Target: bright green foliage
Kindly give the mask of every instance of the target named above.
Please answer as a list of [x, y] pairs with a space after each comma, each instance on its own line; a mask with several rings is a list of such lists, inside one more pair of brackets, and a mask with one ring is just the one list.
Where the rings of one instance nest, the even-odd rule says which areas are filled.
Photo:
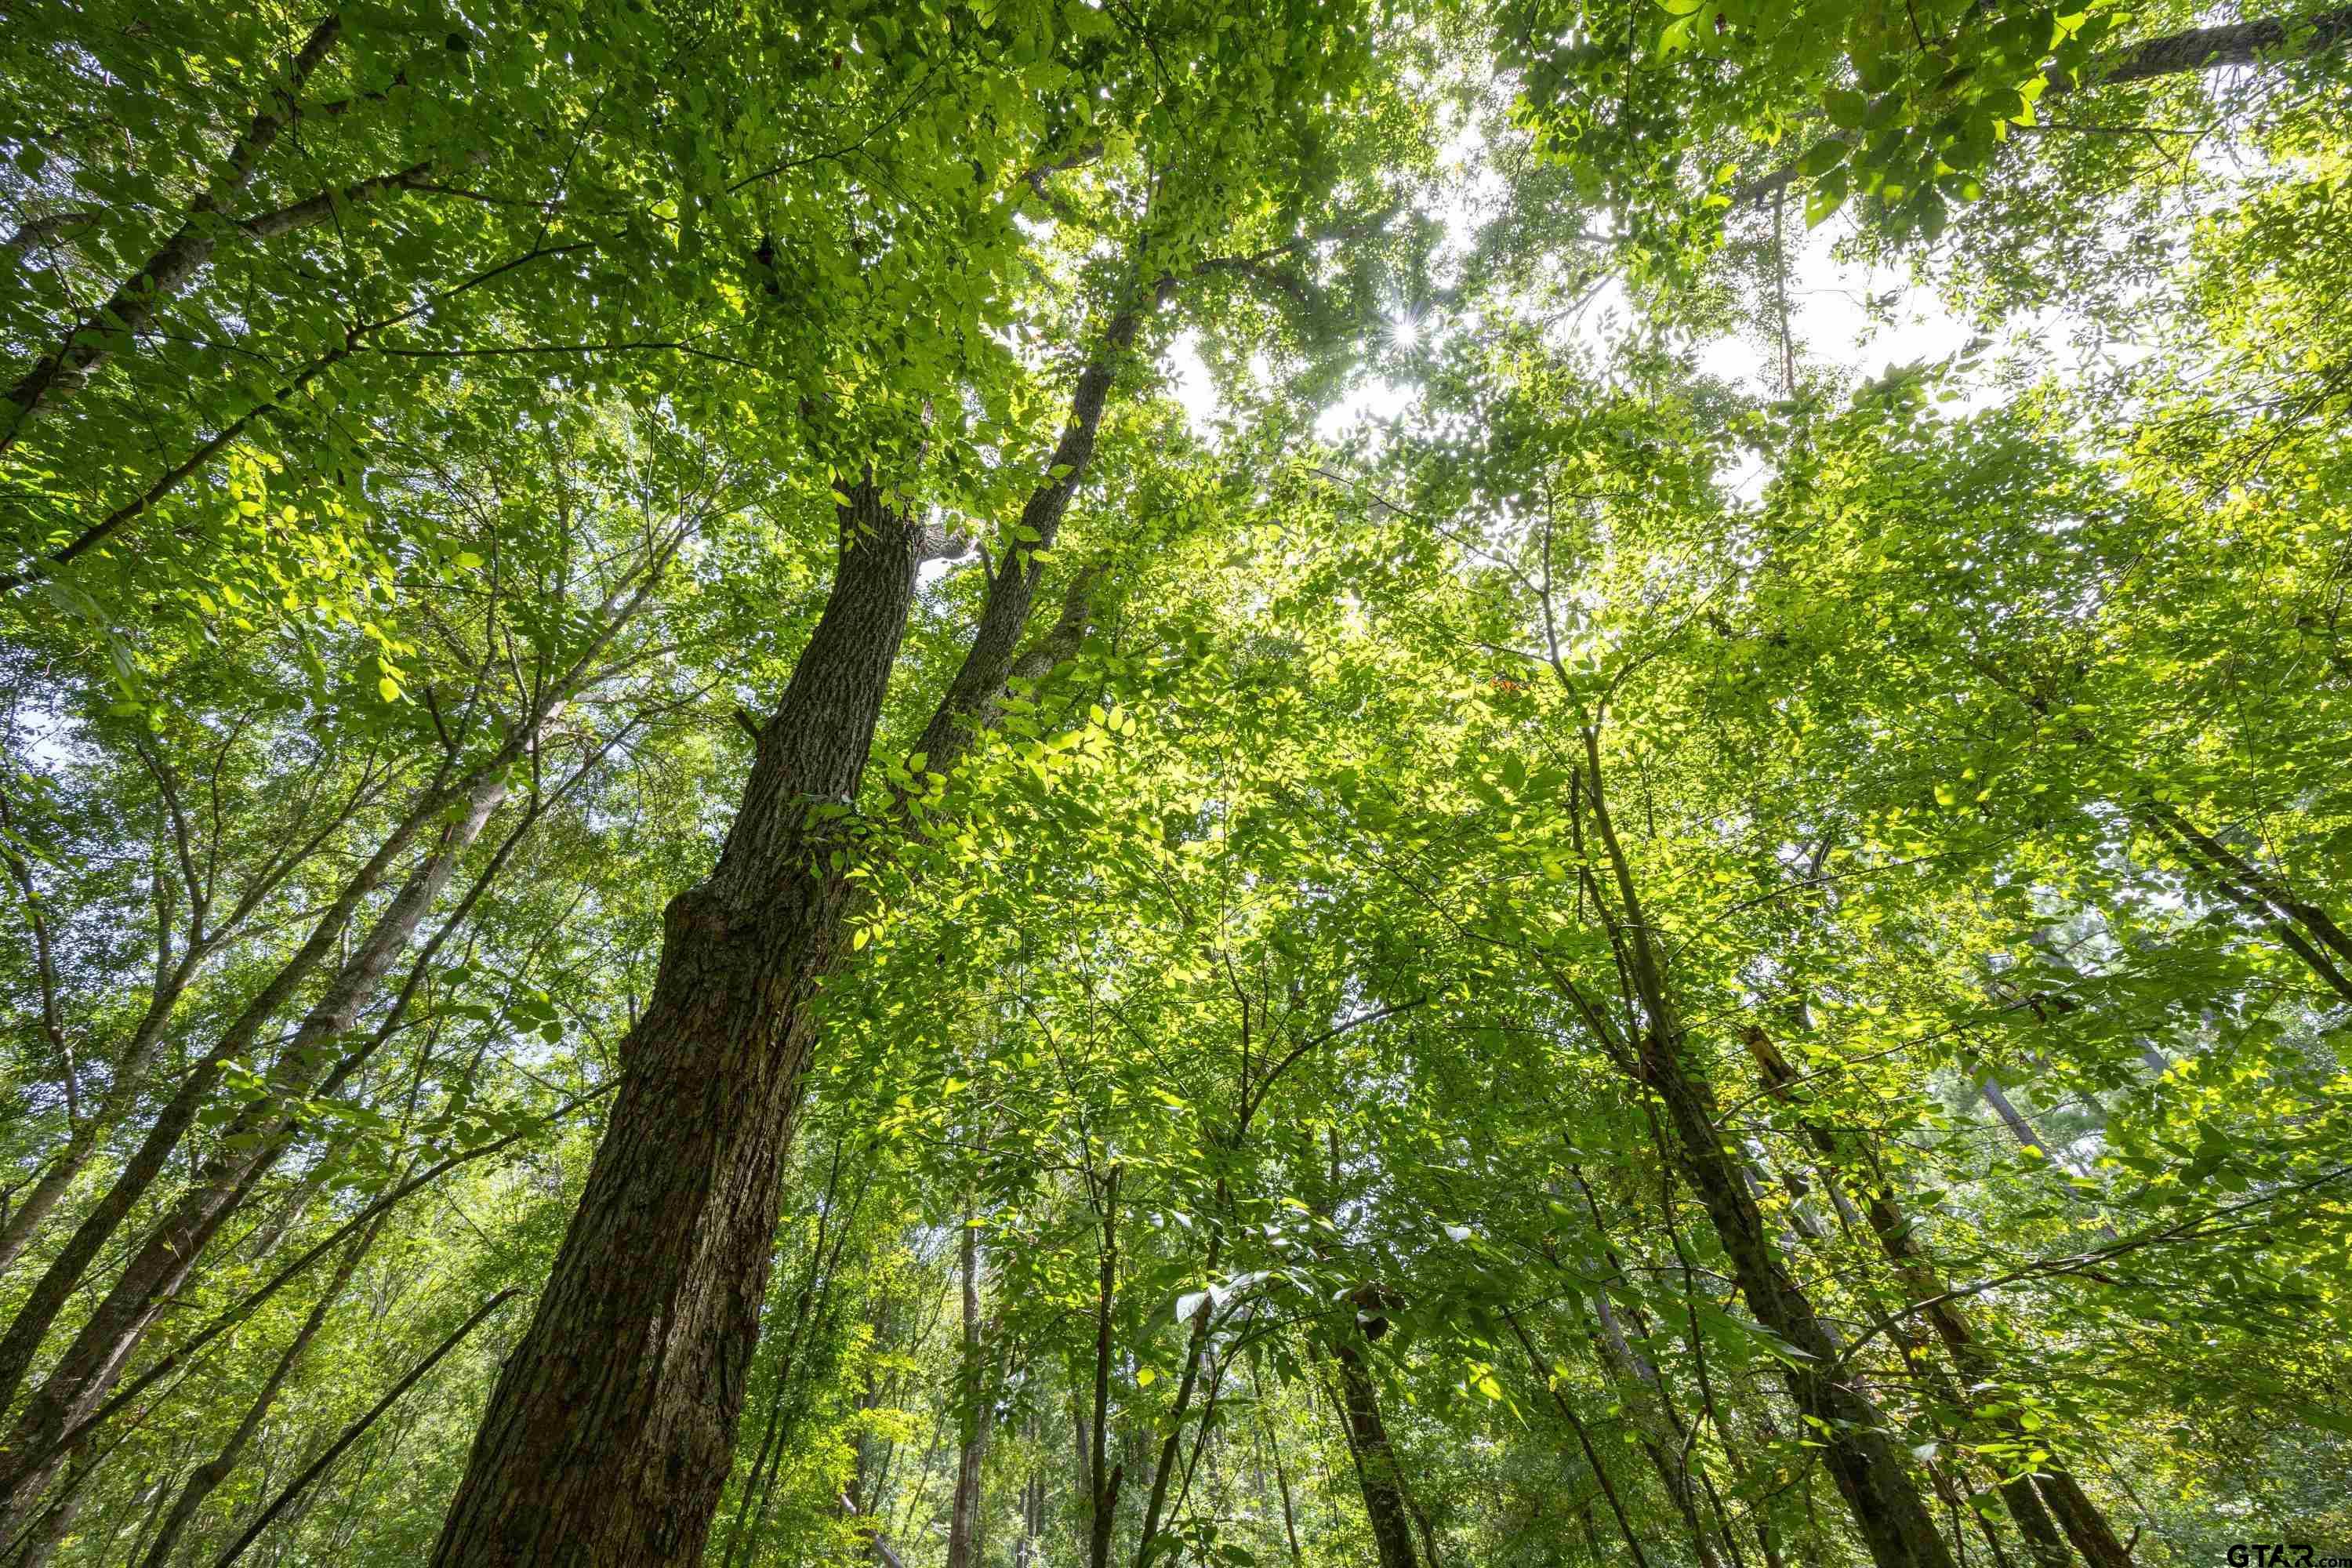
[[[2351, 243], [2342, 14], [1624, 0], [1478, 8], [1176, 0], [715, 5], [592, 0], [553, 8], [34, 7], [2, 38], [0, 570], [0, 1318], [23, 1313], [188, 1091], [189, 1121], [31, 1349], [27, 1392], [60, 1361], [136, 1242], [225, 1159], [275, 1149], [125, 1356], [122, 1402], [5, 1522], [6, 1552], [66, 1565], [207, 1563], [479, 1307], [541, 1286], [574, 1214], [680, 895], [709, 873], [871, 484], [936, 526], [860, 795], [810, 802], [821, 857], [856, 893], [820, 1019], [711, 1564], [1091, 1565], [1097, 1468], [1122, 1473], [1107, 1537], [1116, 1564], [1860, 1566], [1874, 1557], [1799, 1392], [1808, 1364], [1726, 1218], [1743, 1201], [1954, 1561], [2038, 1564], [2016, 1505], [2072, 1481], [2140, 1564], [2191, 1568], [2258, 1539], [2352, 1555], [2352, 1068]], [[240, 1562], [425, 1562], [529, 1300], [505, 1300], [266, 1526]], [[1787, 295], [1852, 282], [1801, 249], [1807, 222], [1970, 314], [1978, 342], [1875, 374], [1793, 325]], [[1040, 599], [972, 752], [949, 763], [915, 749], [998, 584], [1036, 568]], [[439, 853], [456, 864], [343, 1027], [288, 1050], [344, 962]], [[1108, 410], [1058, 538], [1024, 521], [1084, 387]], [[1731, 335], [1769, 345], [1768, 395], [1726, 377]], [[949, 1561], [961, 1470], [979, 1549]], [[1705, 1137], [1675, 1121], [1677, 1084], [1706, 1096]]]

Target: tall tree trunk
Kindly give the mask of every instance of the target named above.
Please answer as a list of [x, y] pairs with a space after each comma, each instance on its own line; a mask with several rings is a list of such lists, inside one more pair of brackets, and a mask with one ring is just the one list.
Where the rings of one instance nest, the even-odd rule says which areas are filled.
[[670, 902], [654, 992], [619, 1048], [624, 1079], [578, 1207], [530, 1325], [499, 1376], [432, 1561], [440, 1565], [653, 1563], [698, 1560], [728, 1470], [769, 1268], [780, 1189], [814, 1032], [810, 1003], [841, 954], [857, 792], [909, 606], [924, 533], [920, 523], [866, 482], [840, 510], [844, 544], [827, 605], [777, 710], [761, 731], [742, 805], [713, 875]]
[[[504, 771], [478, 779], [460, 816], [399, 890], [284, 1048], [271, 1075], [271, 1102], [237, 1117], [191, 1186], [145, 1239], [20, 1415], [0, 1463], [0, 1514], [17, 1521], [55, 1472], [56, 1460], [39, 1460], [63, 1433], [104, 1400], [163, 1306], [180, 1289], [222, 1226], [289, 1145], [295, 1126], [294, 1105], [318, 1086], [317, 1074], [336, 1040], [355, 1027], [358, 1017], [508, 791]], [[331, 1089], [357, 1065], [349, 1058], [329, 1079]]]
[[1951, 1557], [1882, 1415], [1854, 1382], [1811, 1300], [1788, 1272], [1746, 1181], [1741, 1160], [1727, 1141], [1712, 1087], [1689, 1058], [1689, 1041], [1672, 997], [1629, 862], [1612, 821], [1602, 788], [1599, 731], [1588, 725], [1582, 733], [1586, 762], [1578, 781], [1615, 888], [1618, 909], [1600, 905], [1640, 1006], [1630, 1047], [1581, 993], [1570, 986], [1571, 999], [1625, 1068], [1652, 1091], [1662, 1108], [1674, 1154], [1696, 1191], [1729, 1259], [1743, 1297], [1759, 1321], [1800, 1353], [1783, 1376], [1798, 1409], [1815, 1423], [1823, 1461], [1844, 1499], [1877, 1568], [1953, 1568]]
[[1088, 1568], [1108, 1568], [1117, 1503], [1125, 1468], [1108, 1462], [1108, 1409], [1118, 1270], [1117, 1203], [1121, 1170], [1114, 1165], [1098, 1184], [1088, 1171], [1089, 1195], [1095, 1204], [1100, 1231], [1095, 1350], [1090, 1408], [1079, 1425], [1081, 1458], [1088, 1491]]
[[[451, 810], [458, 814], [339, 970], [272, 1068], [273, 1099], [239, 1117], [190, 1191], [148, 1237], [21, 1415], [0, 1458], [0, 1513], [15, 1520], [55, 1472], [59, 1436], [100, 1404], [165, 1300], [178, 1289], [220, 1226], [274, 1165], [293, 1133], [290, 1102], [319, 1088], [318, 1068], [336, 1038], [350, 1031], [506, 793], [508, 773], [572, 698], [588, 686], [607, 647], [641, 613], [686, 536], [684, 528], [672, 532], [599, 607], [596, 632], [537, 694], [530, 712], [497, 750], [453, 780], [446, 765], [313, 927], [303, 947], [270, 978], [185, 1079], [116, 1182], [45, 1274], [0, 1342], [0, 1394], [11, 1397], [80, 1277], [161, 1173], [226, 1070], [336, 947], [358, 908], [419, 835]], [[323, 1087], [331, 1093], [364, 1063], [374, 1041], [336, 1065]]]
[[[1867, 1177], [1859, 1184], [1872, 1231], [1915, 1303], [1926, 1303], [1925, 1312], [1957, 1371], [1969, 1388], [2000, 1381], [2001, 1368], [1959, 1303], [1950, 1300], [1907, 1215], [1903, 1212], [1874, 1154], [1832, 1130], [1807, 1119], [1800, 1123], [1835, 1173], [1861, 1170]], [[2031, 1555], [2042, 1568], [2063, 1568], [2070, 1560], [2059, 1529], [2032, 1476], [2015, 1475], [2001, 1479], [1999, 1488]], [[1750, 1026], [1742, 1036], [1769, 1091], [1785, 1103], [1796, 1104], [1793, 1070], [1763, 1029]], [[2114, 1538], [2098, 1511], [2074, 1487], [2074, 1495], [2095, 1520], [2094, 1548]], [[2021, 1442], [2027, 1436], [2013, 1416], [2003, 1416], [1989, 1422], [2002, 1436]], [[2092, 1568], [2123, 1568], [2122, 1563], [2086, 1550]], [[2064, 1474], [2053, 1466], [2051, 1477]]]
[[1338, 1370], [1341, 1413], [1381, 1568], [1421, 1568], [1412, 1538], [1412, 1522], [1402, 1487], [1402, 1478], [1380, 1405], [1376, 1384], [1363, 1351], [1352, 1339], [1360, 1341], [1360, 1331], [1344, 1331], [1329, 1335], [1326, 1342]]
[[[1292, 1568], [1303, 1568], [1304, 1556], [1298, 1534], [1293, 1491], [1278, 1438], [1261, 1420], [1260, 1434], [1269, 1451], [1282, 1506], [1285, 1532]], [[1264, 1402], [1262, 1392], [1255, 1389], [1262, 1408]]]
[[[1189, 1325], [1185, 1356], [1176, 1394], [1168, 1420], [1169, 1427], [1157, 1456], [1137, 1547], [1136, 1568], [1149, 1568], [1181, 1447], [1183, 1426], [1198, 1386], [1203, 1357], [1210, 1338], [1214, 1313], [1214, 1300], [1205, 1283]], [[1204, 1281], [1213, 1280], [1221, 1259], [1223, 1237], [1222, 1221], [1213, 1219], [1203, 1269]], [[1222, 1182], [1218, 1190], [1221, 1208], [1225, 1195]]]
[[[730, 1469], [781, 1204], [780, 1175], [791, 1144], [815, 1029], [811, 1004], [846, 955], [845, 922], [857, 897], [846, 875], [857, 848], [857, 795], [927, 542], [921, 521], [867, 480], [839, 510], [844, 545], [825, 610], [759, 742], [742, 800], [713, 874], [670, 902], [654, 992], [620, 1047], [623, 1080], [579, 1205], [530, 1326], [500, 1373], [431, 1562], [438, 1568], [612, 1568], [698, 1561]], [[1088, 467], [1116, 367], [1140, 321], [1131, 310], [1112, 321], [1102, 349], [1082, 371], [1048, 476], [1022, 511], [1026, 560], [1007, 558], [993, 574], [971, 647], [924, 736], [927, 769], [949, 773], [993, 714], [1062, 519]]]
[[951, 1501], [945, 1568], [976, 1568], [980, 1553], [981, 1510], [987, 1428], [982, 1373], [977, 1226], [967, 1218], [960, 1237], [961, 1353], [958, 1399], [960, 1433], [956, 1478]]

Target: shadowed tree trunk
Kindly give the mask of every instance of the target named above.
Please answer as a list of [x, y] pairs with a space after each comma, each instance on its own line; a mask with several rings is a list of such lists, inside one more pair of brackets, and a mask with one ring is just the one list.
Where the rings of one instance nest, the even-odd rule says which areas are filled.
[[1098, 1180], [1090, 1169], [1085, 1175], [1100, 1233], [1091, 1405], [1078, 1423], [1082, 1478], [1088, 1490], [1088, 1568], [1108, 1568], [1124, 1467], [1110, 1464], [1108, 1415], [1118, 1262], [1117, 1203], [1121, 1169], [1115, 1165]]
[[[1878, 1568], [1953, 1568], [1952, 1559], [1885, 1418], [1859, 1386], [1810, 1298], [1788, 1271], [1746, 1177], [1742, 1160], [1725, 1131], [1712, 1086], [1696, 1066], [1627, 856], [1612, 824], [1603, 788], [1599, 730], [1588, 723], [1581, 735], [1585, 761], [1576, 775], [1572, 826], [1580, 851], [1586, 844], [1588, 812], [1596, 860], [1613, 885], [1613, 899], [1604, 894], [1600, 873], [1583, 875], [1638, 1007], [1625, 1030], [1566, 975], [1552, 968], [1552, 980], [1620, 1068], [1654, 1094], [1674, 1157], [1694, 1186], [1721, 1242], [1744, 1300], [1759, 1322], [1800, 1352], [1783, 1374], [1794, 1404], [1816, 1426], [1822, 1455]], [[1574, 694], [1564, 667], [1554, 665], [1555, 675]]]
[[827, 606], [775, 714], [762, 730], [742, 805], [713, 876], [671, 901], [654, 993], [620, 1049], [624, 1079], [583, 1196], [530, 1327], [500, 1375], [433, 1560], [439, 1564], [686, 1563], [698, 1559], [728, 1468], [766, 1281], [782, 1156], [789, 1146], [814, 1028], [809, 1004], [842, 949], [856, 797], [908, 612], [925, 531], [869, 482], [842, 510], [843, 551]]
[[981, 1551], [981, 1510], [987, 1428], [982, 1373], [977, 1226], [967, 1218], [960, 1238], [961, 1343], [960, 1434], [956, 1478], [950, 1510], [945, 1568], [975, 1568]]
[[[843, 547], [826, 607], [774, 713], [760, 730], [751, 773], [716, 869], [669, 904], [653, 995], [619, 1047], [624, 1082], [534, 1320], [499, 1376], [433, 1557], [436, 1568], [597, 1568], [698, 1562], [730, 1468], [777, 1225], [782, 1165], [791, 1145], [815, 1029], [812, 1003], [847, 954], [859, 790], [928, 534], [905, 500], [866, 480], [840, 510]], [[949, 773], [990, 718], [1016, 657], [1048, 549], [1088, 464], [1115, 372], [1141, 320], [1133, 310], [1118, 315], [1076, 384], [1071, 416], [1022, 518], [1030, 553], [996, 568], [968, 656], [924, 736], [929, 770]]]
[[[1959, 1303], [1949, 1300], [1906, 1215], [1898, 1205], [1874, 1153], [1811, 1120], [1799, 1122], [1834, 1171], [1860, 1171], [1867, 1175], [1858, 1189], [1867, 1207], [1868, 1226], [1915, 1302], [1927, 1302], [1925, 1312], [1957, 1371], [1970, 1389], [1999, 1381], [2001, 1368]], [[2065, 1513], [2055, 1523], [2042, 1499], [2053, 1483], [2062, 1483], [2077, 1520], [2064, 1531], [2094, 1568], [2125, 1568], [2128, 1561], [2099, 1510], [2062, 1469], [2053, 1466], [2039, 1479], [2021, 1475], [2002, 1479], [1999, 1489], [2033, 1559], [2044, 1568], [2061, 1568], [2071, 1560], [2059, 1533]], [[1749, 1026], [1742, 1036], [1769, 1091], [1785, 1103], [1794, 1104], [1794, 1072], [1769, 1036], [1760, 1027]], [[2028, 1436], [2013, 1417], [1997, 1417], [1989, 1423], [2004, 1436], [2021, 1441]]]
[[1327, 1342], [1339, 1373], [1340, 1409], [1369, 1521], [1373, 1533], [1381, 1568], [1420, 1568], [1412, 1541], [1412, 1523], [1395, 1454], [1380, 1406], [1376, 1385], [1363, 1352], [1345, 1333], [1334, 1333]]

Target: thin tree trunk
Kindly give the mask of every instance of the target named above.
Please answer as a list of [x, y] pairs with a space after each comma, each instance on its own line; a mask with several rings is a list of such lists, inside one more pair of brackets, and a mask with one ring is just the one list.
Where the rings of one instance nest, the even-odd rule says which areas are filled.
[[1701, 1568], [1723, 1568], [1723, 1559], [1703, 1521], [1670, 1400], [1656, 1368], [1630, 1343], [1614, 1317], [1604, 1292], [1595, 1291], [1591, 1299], [1600, 1327], [1593, 1338], [1602, 1363], [1620, 1390], [1620, 1401], [1635, 1418], [1640, 1444], [1685, 1527]]
[[[2341, 9], [2307, 17], [2290, 33], [2289, 25], [2274, 18], [2185, 31], [2148, 39], [2087, 70], [2080, 87], [2066, 78], [2046, 78], [2041, 102], [2053, 102], [2073, 92], [2098, 87], [2126, 85], [2168, 76], [2273, 63], [2331, 52], [2352, 36], [2352, 10]], [[1796, 163], [1735, 187], [1734, 201], [1744, 205], [1775, 196], [1800, 178]], [[1828, 140], [1843, 141], [1850, 138], [1842, 132]]]
[[1344, 1331], [1329, 1335], [1326, 1342], [1339, 1372], [1341, 1412], [1356, 1464], [1368, 1521], [1373, 1533], [1381, 1568], [1420, 1568], [1413, 1543], [1412, 1517], [1402, 1488], [1402, 1477], [1381, 1408], [1375, 1381], [1363, 1354]]
[[[2352, 940], [2323, 908], [2297, 898], [2282, 882], [2196, 826], [2174, 807], [2160, 802], [2151, 802], [2144, 808], [2146, 819], [2180, 847], [2226, 897], [2253, 915], [2272, 922], [2275, 935], [2340, 997], [2352, 1001], [2352, 982], [2338, 963], [2352, 963]], [[2352, 35], [2352, 13], [2337, 16], [2336, 37]]]
[[[1118, 1268], [1117, 1200], [1121, 1171], [1114, 1165], [1095, 1191], [1102, 1241], [1099, 1251], [1095, 1351], [1090, 1421], [1081, 1426], [1082, 1458], [1091, 1458], [1087, 1479], [1089, 1490], [1089, 1568], [1108, 1568], [1118, 1499], [1125, 1467], [1108, 1465], [1108, 1406]], [[1089, 1171], [1089, 1186], [1095, 1184]]]
[[[1915, 1302], [1927, 1302], [1926, 1314], [1961, 1377], [1970, 1388], [2000, 1381], [2000, 1368], [1959, 1303], [1950, 1300], [1874, 1154], [1807, 1120], [1800, 1123], [1834, 1168], [1863, 1167], [1869, 1175], [1861, 1191], [1868, 1210], [1869, 1226]], [[2063, 1568], [2071, 1558], [2032, 1477], [2019, 1475], [2002, 1478], [1999, 1488], [2031, 1555], [2044, 1568]], [[1764, 1030], [1751, 1026], [1743, 1036], [1770, 1093], [1793, 1105], [1793, 1071]], [[2076, 1488], [2074, 1493], [2096, 1522], [2089, 1536], [2095, 1548], [2114, 1538], [2104, 1519]], [[2008, 1438], [2023, 1441], [2027, 1436], [2011, 1416], [1989, 1423]], [[2122, 1563], [2085, 1552], [2093, 1568], [2122, 1568]], [[2050, 1475], [2064, 1474], [2053, 1466]]]
[[[1204, 1285], [1189, 1328], [1185, 1358], [1169, 1423], [1154, 1468], [1137, 1549], [1136, 1568], [1147, 1568], [1152, 1554], [1181, 1441], [1182, 1427], [1197, 1388], [1203, 1354], [1209, 1340], [1214, 1313], [1214, 1300]], [[1213, 1279], [1222, 1257], [1223, 1222], [1213, 1220], [1203, 1271], [1203, 1279]], [[1224, 1195], [1220, 1184], [1220, 1204]]]
[[[108, 1192], [80, 1224], [28, 1296], [0, 1342], [0, 1408], [13, 1401], [43, 1341], [89, 1268], [162, 1172], [222, 1078], [226, 1064], [247, 1050], [305, 981], [335, 949], [354, 911], [418, 836], [479, 780], [478, 774], [456, 785], [441, 784], [425, 791], [314, 924], [310, 936], [188, 1072]], [[0, 1461], [0, 1490], [13, 1495], [16, 1486], [5, 1461]], [[506, 760], [502, 752], [496, 769], [502, 772]]]
[[977, 1228], [968, 1215], [960, 1237], [960, 1282], [961, 1308], [959, 1419], [961, 1426], [956, 1479], [951, 1502], [945, 1568], [975, 1568], [979, 1560], [982, 1470], [987, 1435], [983, 1396]]
[[[1800, 1353], [1783, 1375], [1799, 1410], [1816, 1423], [1823, 1458], [1879, 1568], [1952, 1568], [1952, 1560], [1884, 1418], [1852, 1379], [1811, 1300], [1788, 1273], [1733, 1151], [1726, 1145], [1713, 1089], [1688, 1061], [1685, 1032], [1668, 993], [1664, 971], [1602, 790], [1599, 732], [1588, 726], [1582, 735], [1586, 759], [1578, 781], [1622, 907], [1607, 915], [1611, 933], [1641, 1007], [1631, 1047], [1612, 1030], [1602, 1036], [1622, 1065], [1652, 1090], [1664, 1110], [1675, 1154], [1696, 1189], [1727, 1253], [1741, 1293], [1759, 1321]], [[1599, 1011], [1571, 987], [1571, 998], [1598, 1032], [1605, 1026]]]
[[[1649, 1560], [1587, 1427], [1559, 1388], [1558, 1376], [1550, 1363], [1538, 1350], [1531, 1338], [1507, 1308], [1503, 1316], [1524, 1349], [1535, 1374], [1574, 1434], [1637, 1567], [1649, 1568]], [[1599, 1550], [1597, 1537], [1591, 1542], [1597, 1558]]]
[[213, 1458], [190, 1474], [172, 1501], [170, 1510], [143, 1557], [142, 1568], [166, 1568], [184, 1532], [207, 1498], [232, 1472], [274, 1405], [284, 1385], [379, 1234], [385, 1215], [382, 1215], [350, 1246], [293, 1338], [282, 1352], [240, 1422]]
[[1285, 1532], [1293, 1568], [1303, 1568], [1304, 1558], [1298, 1536], [1293, 1494], [1278, 1439], [1270, 1429], [1262, 1426], [1261, 1430], [1270, 1453], [1282, 1504]]
[[[0, 1389], [13, 1392], [82, 1272], [155, 1179], [223, 1074], [338, 942], [362, 899], [380, 882], [395, 857], [441, 813], [461, 805], [463, 811], [388, 905], [278, 1058], [271, 1079], [279, 1095], [258, 1110], [241, 1115], [191, 1190], [146, 1240], [20, 1415], [0, 1460], [0, 1509], [12, 1521], [32, 1503], [55, 1470], [33, 1456], [55, 1452], [60, 1436], [99, 1406], [166, 1299], [179, 1289], [211, 1238], [283, 1152], [293, 1128], [289, 1102], [317, 1089], [316, 1062], [339, 1037], [350, 1031], [507, 792], [506, 775], [572, 697], [588, 685], [604, 651], [645, 606], [685, 537], [683, 529], [670, 535], [599, 609], [597, 632], [537, 696], [532, 714], [491, 755], [455, 783], [436, 781], [314, 928], [310, 940], [250, 1003], [183, 1084], [125, 1171], [44, 1277], [0, 1343]], [[331, 1093], [364, 1062], [384, 1033], [336, 1065], [323, 1087]], [[478, 881], [467, 895], [467, 908], [485, 886]]]
[[500, 1306], [520, 1292], [510, 1288], [496, 1294], [446, 1338], [333, 1443], [271, 1500], [235, 1542], [215, 1560], [215, 1568], [228, 1568], [267, 1528], [298, 1500], [308, 1489], [394, 1404]]
[[104, 1399], [163, 1305], [185, 1280], [224, 1223], [286, 1148], [294, 1125], [292, 1104], [314, 1089], [316, 1066], [336, 1039], [349, 1032], [488, 819], [508, 795], [503, 772], [478, 781], [461, 816], [401, 889], [286, 1047], [272, 1075], [273, 1104], [239, 1117], [190, 1188], [144, 1241], [22, 1413], [7, 1444], [8, 1463], [0, 1471], [0, 1501], [12, 1521], [34, 1500], [53, 1471], [21, 1458], [43, 1449]]
[[340, 15], [331, 14], [314, 26], [290, 61], [286, 80], [269, 85], [270, 104], [258, 110], [232, 147], [226, 164], [191, 205], [187, 216], [130, 281], [67, 334], [63, 342], [16, 382], [7, 395], [7, 427], [0, 433], [0, 452], [9, 448], [37, 413], [79, 390], [111, 356], [114, 345], [135, 335], [151, 322], [159, 305], [183, 292], [209, 262], [219, 235], [228, 227], [223, 205], [250, 184], [261, 160], [293, 117], [296, 96], [338, 39], [342, 26]]
[[[274, 889], [322, 845], [334, 827], [348, 818], [348, 811], [327, 827], [272, 857], [218, 926], [206, 928], [209, 900], [191, 887], [188, 941], [175, 956], [172, 949], [172, 875], [159, 863], [154, 871], [157, 931], [154, 975], [148, 1004], [128, 1043], [116, 1054], [112, 1080], [97, 1108], [79, 1124], [18, 1208], [0, 1226], [0, 1271], [10, 1268], [32, 1242], [40, 1226], [79, 1177], [103, 1140], [126, 1120], [141, 1097], [169, 1036], [169, 1026], [179, 1002], [202, 968], [236, 935]], [[177, 831], [184, 829], [169, 774], [143, 752]], [[184, 835], [179, 845], [184, 875], [195, 879]]]

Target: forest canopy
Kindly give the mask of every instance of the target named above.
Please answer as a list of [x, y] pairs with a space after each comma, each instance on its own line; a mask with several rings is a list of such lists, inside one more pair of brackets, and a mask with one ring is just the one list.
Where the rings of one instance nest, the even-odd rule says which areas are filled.
[[2302, 1], [2028, 0], [488, 0], [333, 5], [33, 0], [0, 31], [0, 1567], [882, 1568], [2331, 1568], [2352, 1543], [2352, 12]]

